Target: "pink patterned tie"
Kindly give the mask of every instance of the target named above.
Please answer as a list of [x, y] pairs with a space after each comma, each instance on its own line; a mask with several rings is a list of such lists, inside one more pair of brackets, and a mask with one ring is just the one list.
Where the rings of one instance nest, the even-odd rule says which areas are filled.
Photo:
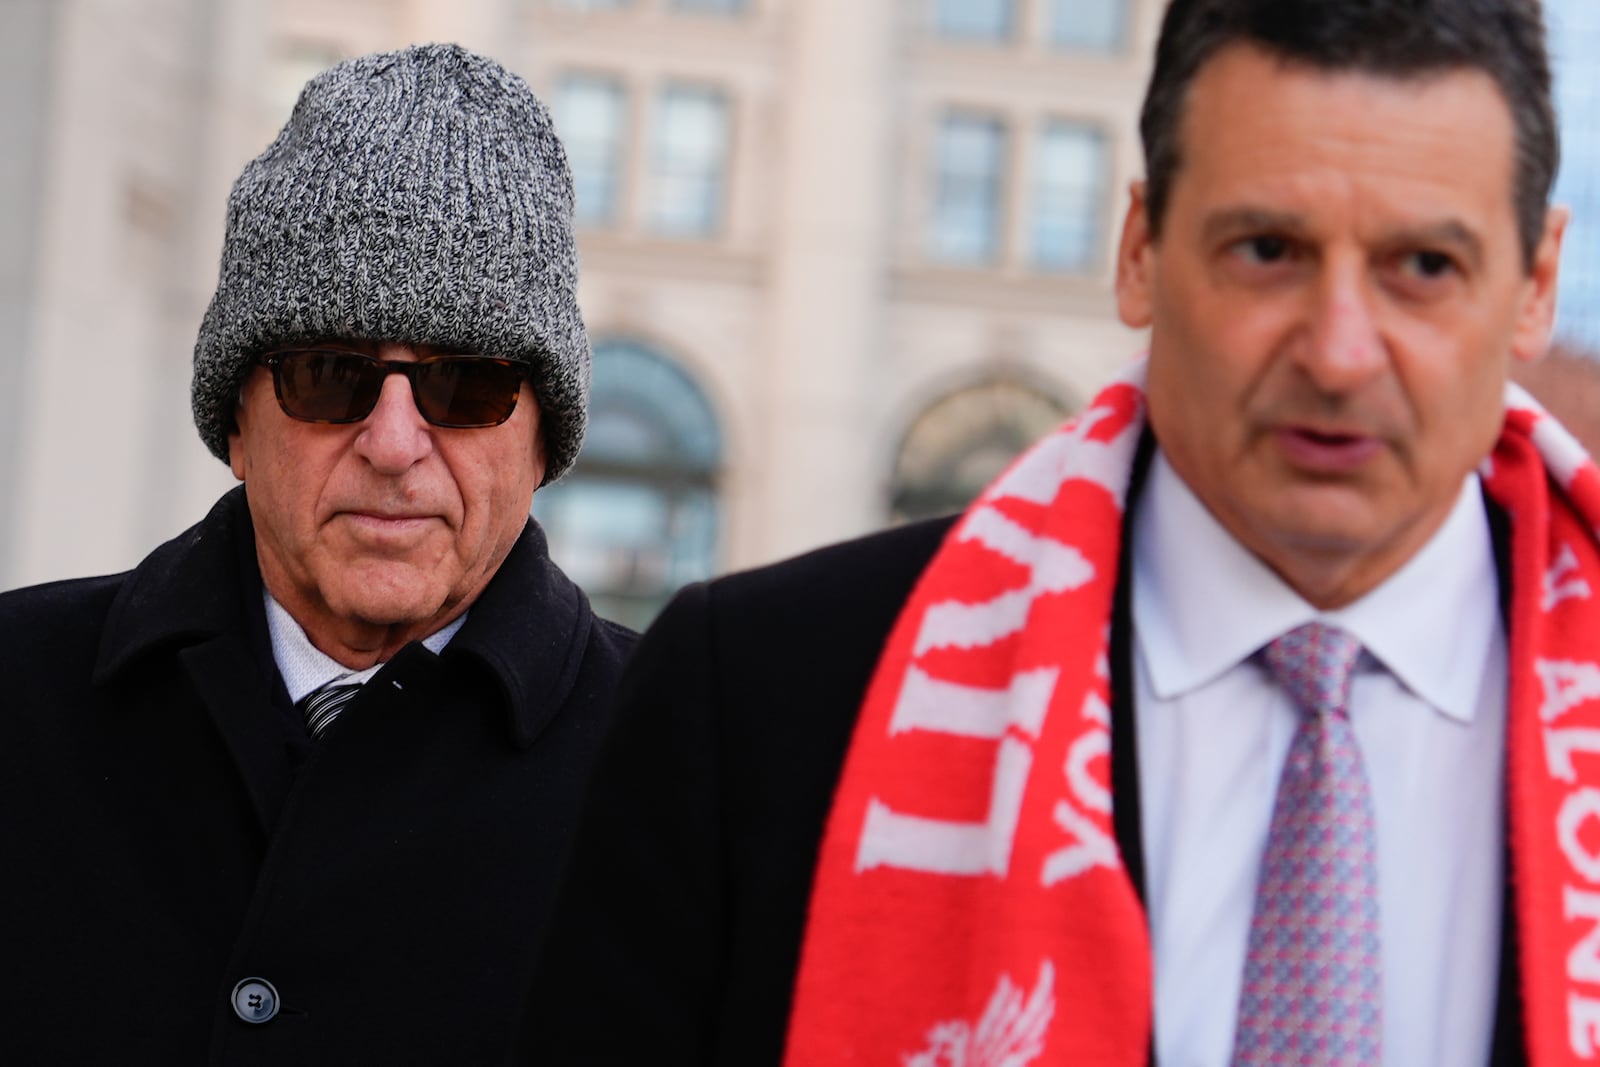
[[1281, 774], [1255, 902], [1238, 1012], [1233, 1061], [1234, 1067], [1367, 1067], [1381, 1063], [1381, 970], [1374, 814], [1363, 762], [1348, 716], [1349, 681], [1362, 648], [1358, 640], [1338, 628], [1311, 622], [1273, 641], [1265, 651], [1265, 662], [1303, 714]]

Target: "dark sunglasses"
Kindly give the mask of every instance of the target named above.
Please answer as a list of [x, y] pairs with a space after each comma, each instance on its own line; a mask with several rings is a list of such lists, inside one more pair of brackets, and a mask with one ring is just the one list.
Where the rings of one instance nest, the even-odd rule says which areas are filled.
[[408, 379], [417, 410], [429, 424], [447, 428], [488, 428], [505, 422], [515, 409], [523, 379], [528, 375], [528, 364], [498, 358], [452, 355], [429, 357], [412, 362], [384, 361], [360, 353], [322, 349], [288, 349], [263, 354], [258, 361], [272, 370], [277, 401], [285, 414], [298, 420], [321, 423], [353, 423], [365, 418], [373, 411], [388, 375], [399, 373]]

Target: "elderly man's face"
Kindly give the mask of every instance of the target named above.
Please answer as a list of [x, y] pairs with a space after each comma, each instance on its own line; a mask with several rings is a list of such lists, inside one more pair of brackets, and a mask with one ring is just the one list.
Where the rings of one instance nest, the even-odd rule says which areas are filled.
[[[498, 427], [453, 429], [431, 426], [419, 414], [405, 376], [389, 374], [373, 412], [359, 423], [312, 424], [291, 418], [278, 407], [270, 371], [256, 367], [245, 382], [230, 450], [231, 469], [245, 484], [263, 580], [270, 592], [298, 619], [319, 648], [350, 666], [366, 666], [448, 621], [479, 594], [505, 558], [527, 521], [532, 496], [545, 471], [537, 402], [525, 381], [512, 416]], [[434, 353], [426, 348], [384, 344], [351, 347], [390, 361], [412, 361]]]
[[1141, 189], [1136, 189], [1119, 256], [1118, 297], [1124, 321], [1151, 328], [1149, 401], [1152, 430], [1173, 467], [1228, 531], [1313, 603], [1330, 608], [1356, 599], [1401, 566], [1443, 522], [1469, 473], [1493, 446], [1502, 418], [1502, 393], [1511, 358], [1535, 358], [1548, 340], [1563, 219], [1553, 212], [1531, 273], [1523, 266], [1513, 205], [1513, 122], [1506, 102], [1486, 74], [1463, 71], [1406, 81], [1290, 66], [1250, 46], [1234, 45], [1214, 56], [1193, 82], [1181, 131], [1182, 159], [1158, 241], [1150, 237]]

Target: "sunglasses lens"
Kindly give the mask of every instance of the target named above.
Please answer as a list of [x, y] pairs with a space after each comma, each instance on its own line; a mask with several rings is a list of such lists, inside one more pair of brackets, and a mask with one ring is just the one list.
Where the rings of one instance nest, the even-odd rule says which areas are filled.
[[515, 409], [525, 368], [521, 364], [493, 358], [462, 356], [435, 357], [412, 363], [383, 362], [362, 354], [323, 350], [296, 350], [277, 353], [272, 361], [279, 404], [290, 417], [312, 422], [343, 423], [359, 421], [372, 413], [388, 373], [402, 373], [411, 380], [413, 398], [420, 413], [432, 425], [453, 428], [489, 427], [505, 422]]
[[344, 422], [360, 420], [370, 413], [380, 392], [384, 375], [380, 364], [360, 354], [323, 351], [298, 351], [281, 354], [276, 363], [276, 385], [280, 403], [286, 413], [298, 419], [322, 422]]
[[424, 418], [435, 425], [456, 428], [486, 427], [500, 424], [510, 417], [516, 405], [523, 375], [521, 365], [508, 361], [482, 357], [441, 357], [418, 362], [413, 377], [415, 401]]

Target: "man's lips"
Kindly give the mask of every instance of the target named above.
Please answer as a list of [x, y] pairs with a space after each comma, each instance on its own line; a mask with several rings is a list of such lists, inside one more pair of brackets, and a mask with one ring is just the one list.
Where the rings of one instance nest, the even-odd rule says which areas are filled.
[[423, 514], [350, 510], [341, 512], [339, 516], [364, 533], [376, 536], [401, 536], [418, 531], [437, 520], [438, 516]]
[[1282, 452], [1293, 466], [1311, 473], [1336, 475], [1352, 472], [1377, 456], [1386, 446], [1381, 438], [1359, 433], [1288, 425], [1274, 430], [1274, 436]]

